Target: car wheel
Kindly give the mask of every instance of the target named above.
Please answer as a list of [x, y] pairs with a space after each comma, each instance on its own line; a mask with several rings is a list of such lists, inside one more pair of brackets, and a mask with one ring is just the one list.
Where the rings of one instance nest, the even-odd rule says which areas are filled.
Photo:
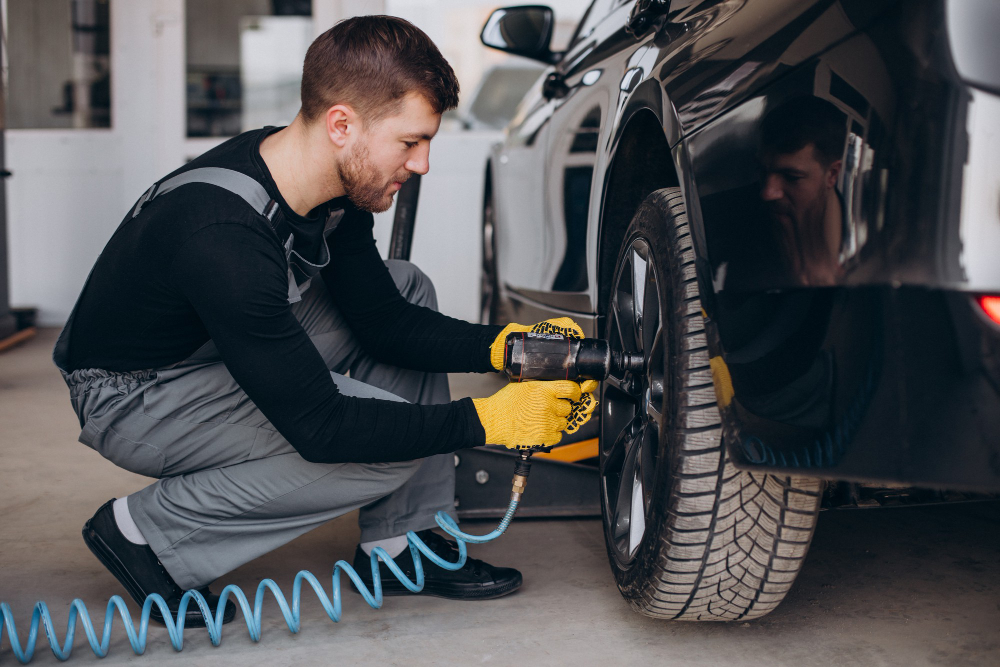
[[481, 307], [480, 324], [498, 324], [498, 301], [499, 293], [496, 269], [495, 238], [495, 208], [491, 189], [488, 180], [484, 198], [481, 258]]
[[600, 466], [602, 509], [607, 550], [618, 588], [634, 609], [650, 616], [682, 620], [735, 620], [761, 617], [776, 607], [789, 590], [804, 560], [815, 527], [822, 489], [820, 480], [743, 471], [734, 467], [721, 441], [720, 415], [716, 405], [690, 233], [680, 188], [666, 188], [650, 194], [633, 217], [618, 256], [606, 314], [607, 336], [612, 349], [644, 354], [646, 371], [609, 377], [602, 387]]

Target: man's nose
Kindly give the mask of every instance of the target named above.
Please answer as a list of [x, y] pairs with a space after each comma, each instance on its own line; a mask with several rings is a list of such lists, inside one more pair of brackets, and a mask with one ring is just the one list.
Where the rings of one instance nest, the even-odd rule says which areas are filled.
[[429, 141], [427, 144], [419, 146], [404, 165], [404, 168], [413, 173], [424, 175], [429, 171]]
[[777, 174], [766, 175], [761, 192], [761, 198], [765, 201], [776, 201], [782, 198], [783, 194]]

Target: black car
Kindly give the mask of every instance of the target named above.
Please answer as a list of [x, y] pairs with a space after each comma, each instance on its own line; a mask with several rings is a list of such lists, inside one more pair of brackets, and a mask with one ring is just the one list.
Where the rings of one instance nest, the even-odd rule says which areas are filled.
[[985, 0], [593, 0], [565, 53], [549, 50], [553, 12], [544, 6], [497, 9], [482, 31], [484, 44], [549, 64], [488, 160], [484, 203], [483, 320], [532, 322], [566, 314], [618, 350], [644, 355], [645, 371], [610, 377], [602, 386], [599, 461], [601, 500], [609, 561], [624, 598], [646, 615], [685, 620], [731, 620], [761, 617], [781, 602], [803, 563], [821, 507], [852, 507], [959, 498], [1000, 491], [1000, 38], [1000, 3]]

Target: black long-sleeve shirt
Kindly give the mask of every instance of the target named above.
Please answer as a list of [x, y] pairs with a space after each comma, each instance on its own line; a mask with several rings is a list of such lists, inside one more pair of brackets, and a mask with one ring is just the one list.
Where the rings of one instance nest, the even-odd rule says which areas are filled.
[[[470, 399], [429, 406], [343, 396], [332, 381], [325, 363], [289, 307], [287, 269], [283, 246], [269, 224], [239, 197], [214, 185], [193, 183], [153, 199], [134, 220], [130, 212], [98, 260], [78, 306], [69, 343], [69, 370], [88, 368], [127, 371], [161, 368], [182, 361], [211, 338], [231, 374], [259, 409], [305, 459], [318, 462], [370, 462], [408, 460], [483, 444], [486, 436]], [[288, 208], [259, 153], [259, 144], [275, 127], [236, 136], [170, 175], [201, 167], [222, 167], [242, 172], [262, 183], [295, 233], [295, 250], [308, 259], [320, 252], [323, 225], [330, 211], [342, 208], [345, 214], [328, 239], [331, 258], [321, 277], [362, 347], [378, 360], [404, 367], [433, 372], [490, 372], [489, 347], [501, 328], [470, 324], [406, 302], [395, 285], [375, 246], [372, 215], [353, 206], [345, 197], [330, 201], [303, 217]]]

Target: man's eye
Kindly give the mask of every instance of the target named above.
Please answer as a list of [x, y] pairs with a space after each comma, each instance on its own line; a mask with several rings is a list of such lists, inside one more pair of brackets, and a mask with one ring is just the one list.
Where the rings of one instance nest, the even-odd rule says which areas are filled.
[[411, 149], [415, 148], [418, 144], [418, 142], [404, 142], [405, 145], [407, 149]]

